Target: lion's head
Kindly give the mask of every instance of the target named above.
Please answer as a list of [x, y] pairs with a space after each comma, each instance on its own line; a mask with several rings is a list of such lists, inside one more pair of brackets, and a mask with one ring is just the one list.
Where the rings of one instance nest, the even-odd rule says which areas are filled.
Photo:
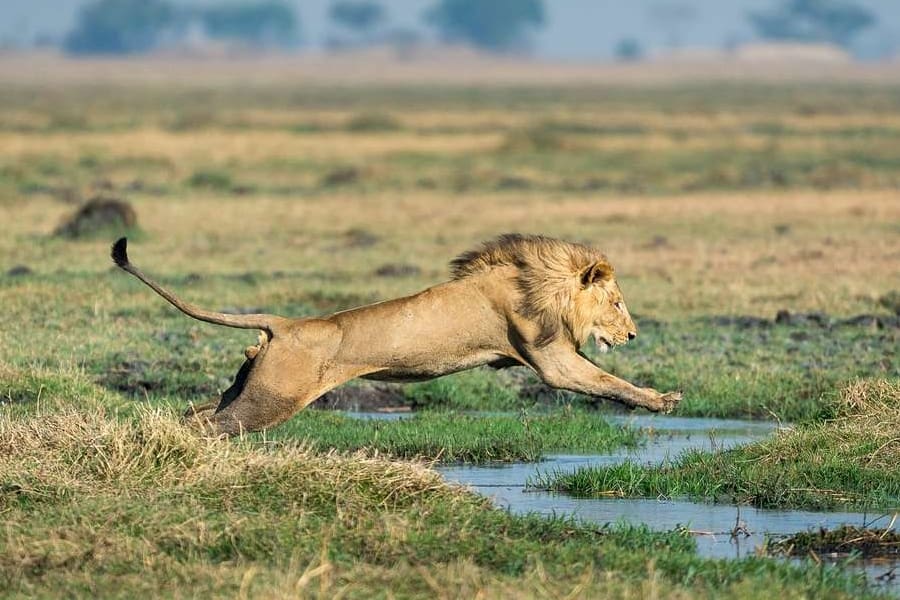
[[635, 337], [637, 330], [625, 304], [622, 293], [615, 279], [613, 268], [601, 251], [588, 245], [568, 242], [539, 236], [507, 234], [485, 244], [480, 248], [461, 255], [451, 263], [453, 276], [457, 279], [498, 266], [516, 266], [518, 271], [517, 283], [522, 295], [517, 311], [540, 324], [540, 333], [536, 341], [537, 345], [544, 345], [563, 335], [579, 347], [593, 335], [599, 349], [604, 352], [611, 346], [622, 344]]
[[570, 327], [574, 339], [580, 345], [586, 342], [589, 336], [593, 337], [600, 352], [606, 352], [611, 346], [623, 344], [637, 336], [637, 329], [629, 313], [622, 294], [614, 275], [614, 268], [603, 259], [582, 270], [578, 288], [572, 296], [571, 319]]

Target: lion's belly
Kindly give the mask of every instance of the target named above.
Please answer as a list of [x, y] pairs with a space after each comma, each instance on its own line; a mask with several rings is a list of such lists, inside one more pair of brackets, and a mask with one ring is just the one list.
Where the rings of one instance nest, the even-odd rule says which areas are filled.
[[396, 364], [382, 370], [365, 375], [364, 379], [395, 382], [411, 382], [427, 380], [487, 364], [506, 357], [504, 357], [494, 352], [474, 352], [464, 357], [457, 357], [438, 360], [433, 356], [422, 364], [414, 364], [418, 361], [413, 360], [409, 361], [410, 364]]

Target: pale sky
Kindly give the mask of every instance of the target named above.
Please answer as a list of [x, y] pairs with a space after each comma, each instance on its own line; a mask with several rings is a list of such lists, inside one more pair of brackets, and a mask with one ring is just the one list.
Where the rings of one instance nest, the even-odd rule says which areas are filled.
[[[668, 27], [651, 18], [653, 7], [673, 0], [544, 0], [549, 22], [535, 40], [535, 54], [540, 58], [560, 60], [593, 60], [610, 58], [617, 42], [624, 37], [634, 37], [649, 51], [665, 48], [674, 34], [684, 47], [721, 47], [726, 44], [747, 41], [754, 37], [745, 17], [747, 12], [771, 7], [777, 0], [678, 0], [695, 8], [696, 18], [678, 28]], [[59, 36], [73, 26], [78, 9], [86, 0], [0, 0], [0, 40], [27, 42], [40, 32]], [[855, 49], [864, 56], [895, 54], [900, 50], [900, 0], [857, 0], [878, 15], [880, 23], [860, 34]], [[318, 47], [332, 29], [327, 18], [327, 9], [332, 0], [289, 0], [295, 5], [300, 18], [306, 46]], [[435, 0], [380, 0], [389, 12], [392, 25], [426, 31], [419, 17]], [[217, 0], [181, 0], [186, 4], [213, 4]]]

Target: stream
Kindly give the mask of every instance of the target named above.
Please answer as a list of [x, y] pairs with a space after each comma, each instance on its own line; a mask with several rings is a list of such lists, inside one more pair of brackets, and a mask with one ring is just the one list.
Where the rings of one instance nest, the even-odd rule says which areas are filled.
[[[481, 466], [453, 465], [435, 467], [448, 481], [462, 484], [491, 499], [498, 506], [515, 513], [536, 513], [548, 515], [569, 515], [600, 526], [610, 523], [624, 522], [663, 531], [685, 526], [695, 537], [699, 554], [706, 557], [735, 559], [754, 555], [764, 543], [767, 535], [776, 537], [821, 527], [834, 528], [844, 524], [887, 527], [893, 516], [876, 513], [761, 509], [745, 506], [696, 502], [681, 499], [601, 498], [577, 498], [557, 493], [527, 490], [526, 483], [538, 473], [569, 472], [583, 466], [612, 465], [628, 461], [644, 464], [658, 464], [674, 458], [686, 450], [722, 450], [761, 439], [772, 433], [779, 427], [778, 423], [719, 419], [671, 417], [648, 415], [608, 415], [610, 422], [647, 430], [653, 435], [639, 448], [624, 448], [605, 454], [588, 455], [550, 454], [541, 462]], [[862, 568], [873, 586], [900, 596], [900, 572], [893, 578], [894, 570], [900, 571], [900, 561], [855, 561], [850, 568]], [[404, 418], [410, 414], [356, 413], [359, 418]], [[750, 535], [730, 535], [737, 524], [743, 526]]]

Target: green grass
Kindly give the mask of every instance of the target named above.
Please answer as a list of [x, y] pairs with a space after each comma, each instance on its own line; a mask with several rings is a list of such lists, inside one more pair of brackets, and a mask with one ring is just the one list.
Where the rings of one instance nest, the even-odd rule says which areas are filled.
[[188, 186], [195, 188], [204, 188], [219, 192], [232, 190], [233, 184], [231, 173], [223, 170], [206, 168], [195, 171], [186, 182]]
[[807, 421], [835, 416], [836, 390], [848, 381], [860, 377], [900, 377], [900, 356], [895, 351], [896, 331], [891, 329], [876, 330], [859, 326], [778, 325], [757, 320], [757, 324], [750, 326], [707, 319], [664, 323], [638, 320], [642, 332], [635, 341], [612, 353], [594, 357], [602, 367], [632, 382], [662, 390], [683, 390], [685, 398], [675, 413], [680, 416], [764, 418], [777, 418], [784, 421]]
[[401, 128], [401, 123], [394, 117], [387, 113], [369, 112], [358, 114], [349, 119], [345, 125], [346, 130], [352, 132], [372, 132], [393, 131]]
[[[340, 186], [358, 193], [440, 190], [571, 192], [603, 192], [619, 194], [670, 194], [708, 190], [793, 189], [888, 189], [897, 187], [900, 138], [895, 121], [873, 123], [874, 118], [894, 119], [900, 110], [889, 86], [709, 86], [695, 84], [630, 90], [587, 86], [552, 92], [546, 88], [500, 87], [491, 90], [439, 85], [440, 91], [414, 86], [357, 89], [350, 95], [344, 87], [311, 86], [302, 90], [280, 84], [255, 88], [252, 94], [226, 86], [120, 87], [108, 90], [102, 103], [79, 86], [36, 104], [28, 87], [13, 86], [0, 92], [0, 133], [16, 133], [35, 137], [65, 133], [85, 135], [119, 134], [148, 128], [176, 134], [296, 132], [305, 136], [349, 132], [378, 139], [400, 133], [453, 137], [492, 133], [498, 143], [469, 152], [426, 150], [385, 151], [364, 158], [368, 174]], [[80, 151], [69, 156], [53, 152], [0, 156], [0, 197], [53, 192], [63, 187], [86, 186], [99, 179], [136, 182], [167, 195], [198, 191], [288, 195], [320, 193], [316, 174], [327, 173], [359, 159], [352, 151], [341, 157], [285, 153], [283, 157], [243, 157], [222, 167], [203, 163], [205, 152], [197, 152], [186, 165], [149, 148], [139, 156], [115, 156], [88, 140], [76, 143]], [[441, 112], [457, 117], [449, 123], [415, 123], [418, 112]], [[467, 122], [458, 116], [477, 115], [480, 110], [498, 113], [497, 122]], [[856, 125], [852, 117], [862, 117], [867, 121]], [[847, 124], [833, 122], [846, 115]], [[270, 110], [276, 118], [262, 118]]]
[[486, 415], [480, 416], [441, 412], [425, 412], [400, 420], [363, 420], [324, 411], [307, 410], [300, 413], [283, 426], [266, 435], [272, 439], [301, 441], [320, 451], [332, 449], [345, 452], [363, 449], [375, 450], [388, 456], [399, 458], [419, 458], [451, 463], [478, 463], [540, 460], [545, 453], [556, 450], [591, 453], [607, 452], [622, 445], [635, 446], [641, 441], [641, 434], [637, 430], [609, 424], [601, 415], [570, 411], [558, 414], [527, 416]]
[[529, 405], [521, 397], [515, 385], [511, 385], [509, 379], [493, 370], [478, 369], [472, 371], [455, 374], [429, 381], [402, 386], [402, 391], [415, 407], [426, 408], [430, 410], [442, 409], [475, 411], [480, 410], [499, 411], [520, 409]]
[[513, 515], [490, 507], [487, 500], [443, 483], [435, 472], [415, 465], [356, 455], [325, 454], [290, 444], [196, 439], [165, 415], [146, 411], [129, 420], [107, 416], [102, 409], [85, 412], [59, 411], [23, 419], [4, 409], [0, 415], [0, 508], [6, 525], [0, 531], [0, 585], [9, 596], [132, 597], [136, 594], [168, 597], [301, 594], [319, 597], [421, 597], [439, 592], [454, 596], [482, 593], [492, 598], [570, 591], [581, 597], [721, 597], [764, 598], [763, 591], [786, 597], [844, 598], [869, 595], [859, 577], [810, 562], [793, 565], [771, 559], [751, 558], [735, 562], [697, 558], [692, 540], [680, 533], [656, 533], [637, 526], [587, 527], [565, 519]]
[[688, 452], [667, 464], [650, 467], [627, 463], [611, 467], [584, 467], [569, 473], [546, 474], [531, 482], [532, 487], [563, 492], [581, 497], [604, 496], [684, 497], [711, 501], [722, 500], [770, 508], [834, 509], [840, 507], [887, 510], [900, 508], [900, 473], [894, 466], [900, 455], [897, 432], [900, 427], [900, 380], [857, 382], [845, 389], [841, 396], [838, 416], [832, 421], [802, 425], [766, 440], [723, 452]]
[[[367, 160], [367, 174], [342, 181], [342, 189], [368, 194], [421, 190], [453, 192], [514, 191], [627, 194], [632, 195], [670, 195], [688, 192], [804, 189], [813, 188], [822, 190], [896, 187], [900, 182], [897, 176], [897, 160], [882, 158], [882, 148], [850, 148], [834, 151], [785, 151], [736, 147], [727, 143], [707, 149], [691, 150], [595, 149], [579, 145], [579, 137], [535, 127], [504, 133], [504, 140], [495, 148], [464, 154], [412, 151], [386, 153]], [[295, 160], [267, 160], [257, 162], [247, 161], [231, 169], [235, 178], [248, 183], [259, 194], [281, 194], [316, 193], [326, 187], [315, 181], [315, 173], [340, 172], [345, 166], [342, 160], [305, 161], [298, 170], [289, 167]], [[29, 181], [53, 181], [52, 177], [29, 172]], [[887, 144], [895, 150], [900, 147], [900, 137]], [[192, 178], [188, 183], [198, 185]]]

